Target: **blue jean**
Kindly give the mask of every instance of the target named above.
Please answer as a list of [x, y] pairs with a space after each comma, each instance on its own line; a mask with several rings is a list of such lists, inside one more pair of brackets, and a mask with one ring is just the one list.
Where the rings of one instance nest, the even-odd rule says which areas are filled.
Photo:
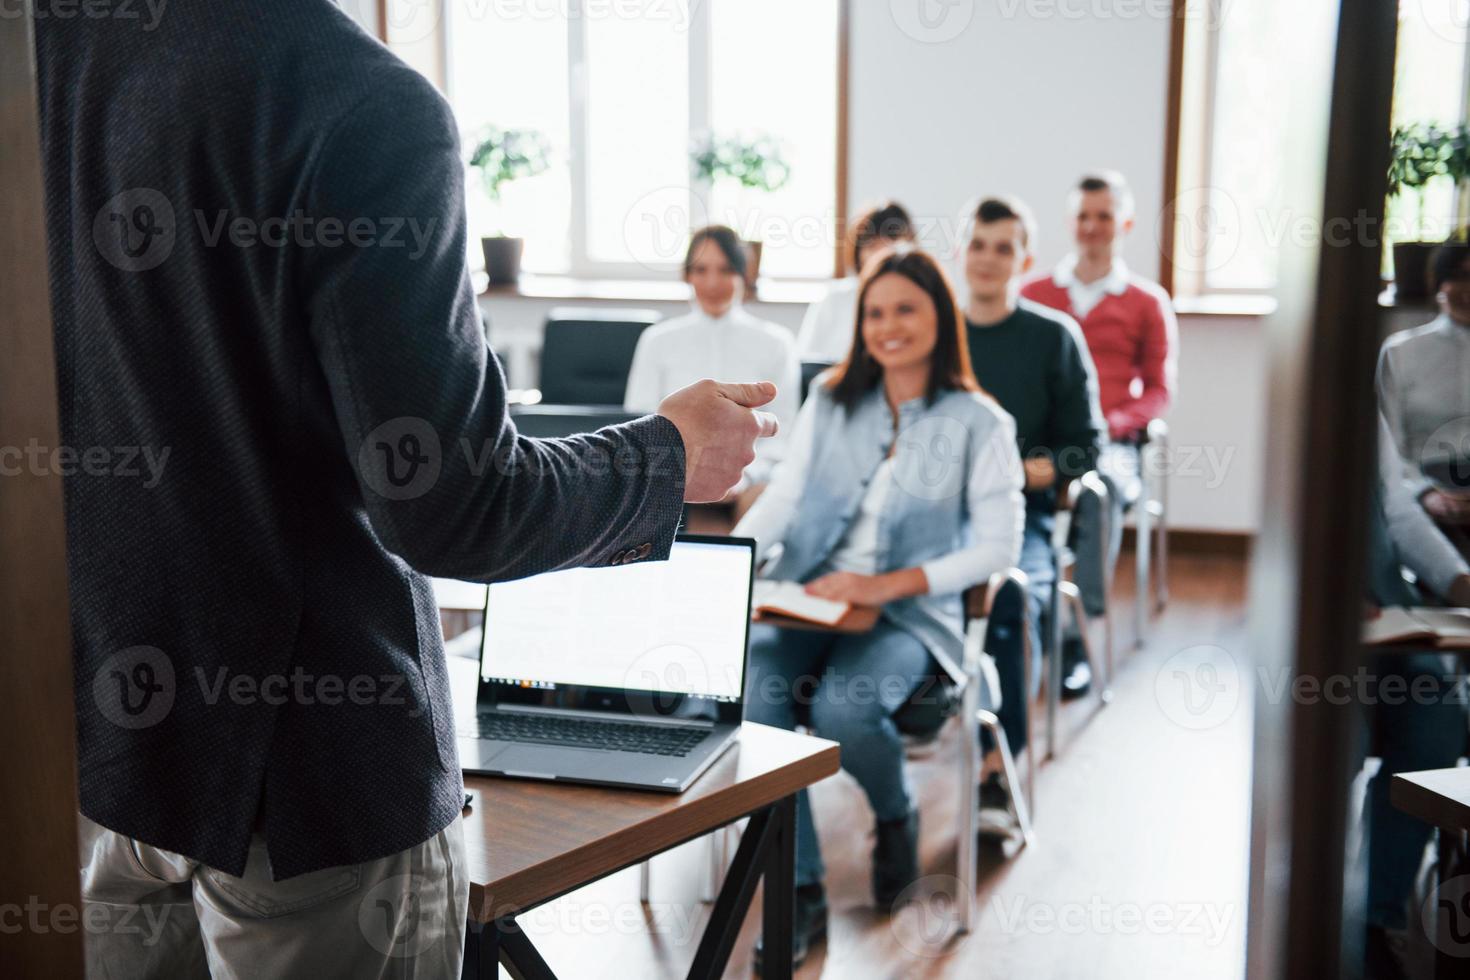
[[[903, 742], [891, 717], [925, 678], [939, 668], [920, 641], [883, 619], [865, 635], [782, 629], [759, 623], [751, 627], [751, 651], [745, 715], [748, 720], [792, 731], [799, 722], [809, 724], [818, 735], [841, 744], [841, 765], [863, 788], [877, 820], [884, 822], [906, 817], [911, 807], [912, 793], [905, 773]], [[824, 874], [818, 839], [807, 792], [802, 790], [797, 801], [796, 885], [819, 884]]]
[[[1399, 930], [1406, 926], [1406, 902], [1433, 828], [1397, 809], [1390, 803], [1390, 784], [1394, 773], [1453, 767], [1467, 743], [1464, 700], [1438, 655], [1426, 653], [1406, 656], [1400, 654], [1379, 656], [1372, 664], [1373, 675], [1380, 679], [1380, 700], [1370, 713], [1374, 744], [1369, 751], [1381, 759], [1381, 767], [1367, 785], [1365, 811], [1368, 842], [1367, 920], [1370, 925]], [[1389, 704], [1381, 680], [1390, 676], [1404, 676], [1407, 690], [1400, 704]]]
[[[1056, 573], [1055, 556], [1050, 543], [1054, 516], [1028, 506], [1018, 568], [1026, 574], [1028, 581], [1025, 610], [1019, 610], [1002, 599], [992, 611], [984, 648], [995, 658], [1002, 702], [997, 714], [1011, 751], [1018, 755], [1027, 743], [1029, 701], [1039, 692], [1042, 675], [1042, 627]], [[1032, 656], [1032, 683], [1030, 692], [1025, 690], [1022, 627], [1029, 633]], [[988, 738], [982, 737], [982, 743], [987, 750], [991, 747]]]

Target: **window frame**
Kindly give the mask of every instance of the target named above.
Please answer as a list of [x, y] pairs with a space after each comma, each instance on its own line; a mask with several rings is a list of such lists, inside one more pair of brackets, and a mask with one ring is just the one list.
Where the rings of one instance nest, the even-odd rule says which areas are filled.
[[[593, 259], [589, 252], [587, 185], [588, 93], [586, 82], [587, 18], [584, 13], [587, 0], [564, 0], [567, 6], [568, 160], [570, 207], [568, 266], [565, 277], [586, 280], [645, 280], [679, 272], [682, 263], [613, 262]], [[848, 91], [851, 0], [834, 0], [837, 8], [835, 125], [833, 129], [836, 170], [834, 182], [835, 224], [832, 277], [840, 278], [845, 271], [843, 243], [847, 225], [848, 151]], [[690, 0], [687, 37], [689, 73], [689, 134], [708, 132], [711, 113], [710, 58], [710, 4]], [[451, 103], [455, 102], [453, 41], [454, 0], [434, 0], [440, 11], [437, 45], [442, 71], [440, 86]], [[713, 189], [709, 181], [691, 180], [687, 206], [692, 217], [710, 197]], [[380, 0], [381, 36], [387, 42], [387, 4], [395, 0]], [[792, 282], [826, 281], [827, 276], [780, 276]]]

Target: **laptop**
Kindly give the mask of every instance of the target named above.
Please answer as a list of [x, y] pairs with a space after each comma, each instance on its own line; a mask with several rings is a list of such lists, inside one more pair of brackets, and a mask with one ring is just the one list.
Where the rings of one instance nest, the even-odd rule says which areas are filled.
[[677, 793], [683, 791], [735, 741], [742, 718], [755, 554], [754, 539], [680, 534], [667, 561], [557, 571], [489, 586], [486, 597], [475, 727], [459, 734], [459, 754], [465, 773], [639, 788]]

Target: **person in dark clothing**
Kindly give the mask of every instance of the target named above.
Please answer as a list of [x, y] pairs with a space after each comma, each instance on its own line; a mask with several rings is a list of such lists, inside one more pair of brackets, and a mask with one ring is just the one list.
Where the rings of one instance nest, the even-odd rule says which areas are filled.
[[85, 461], [90, 447], [131, 447], [158, 464], [146, 480], [106, 477], [86, 465], [64, 481], [76, 693], [83, 899], [164, 922], [162, 934], [87, 931], [89, 972], [111, 976], [384, 976], [459, 976], [468, 889], [460, 821], [463, 794], [439, 619], [427, 574], [491, 582], [566, 567], [667, 559], [684, 501], [718, 500], [733, 484], [775, 422], [752, 409], [774, 397], [774, 385], [701, 382], [668, 396], [655, 415], [579, 438], [541, 441], [520, 437], [507, 414], [505, 381], [489, 352], [465, 263], [464, 180], [455, 120], [435, 88], [326, 0], [174, 3], [147, 27], [120, 18], [38, 18], [35, 22], [37, 85], [62, 438]]
[[[1029, 591], [1025, 629], [1030, 633], [1035, 682], [1040, 679], [1041, 621], [1056, 574], [1051, 542], [1058, 499], [1066, 484], [1095, 466], [1105, 432], [1094, 369], [1079, 327], [1069, 316], [1019, 298], [1021, 281], [1032, 265], [1036, 223], [1025, 205], [1016, 199], [993, 197], [982, 200], [974, 211], [962, 263], [969, 293], [966, 314], [971, 360], [977, 380], [1015, 420], [1018, 444], [1025, 470], [1026, 523], [1019, 566], [1028, 576]], [[994, 622], [988, 648], [996, 657], [1003, 698], [999, 715], [1012, 751], [1018, 753], [1027, 743], [1027, 704], [1036, 692], [1025, 690], [1020, 630]], [[1003, 811], [1004, 795], [994, 774], [982, 786], [982, 806], [987, 814]]]

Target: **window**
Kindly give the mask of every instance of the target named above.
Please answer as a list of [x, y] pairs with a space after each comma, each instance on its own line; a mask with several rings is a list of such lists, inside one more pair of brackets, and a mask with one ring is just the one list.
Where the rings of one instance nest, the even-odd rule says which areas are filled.
[[[691, 228], [710, 222], [728, 223], [747, 239], [762, 241], [761, 275], [823, 278], [831, 274], [835, 247], [838, 0], [505, 0], [448, 0], [444, 18], [448, 92], [468, 145], [487, 125], [538, 130], [552, 147], [551, 165], [545, 173], [508, 184], [494, 208], [471, 174], [468, 199], [472, 262], [478, 262], [478, 237], [503, 232], [525, 238], [523, 267], [529, 272], [605, 277], [645, 277], [678, 269]], [[711, 135], [776, 138], [791, 169], [787, 184], [773, 192], [699, 183], [691, 176], [690, 149]]]
[[[1288, 141], [1277, 138], [1293, 124], [1285, 114], [1289, 101], [1279, 95], [1292, 54], [1293, 39], [1311, 35], [1336, 22], [1331, 8], [1317, 0], [1188, 0], [1184, 41], [1177, 186], [1173, 216], [1174, 290], [1179, 295], [1270, 291], [1276, 286], [1276, 260], [1281, 244], [1305, 233], [1280, 206], [1277, 176], [1298, 163], [1285, 157]], [[1464, 116], [1468, 0], [1401, 0], [1393, 123], [1434, 120], [1456, 124]], [[1446, 225], [1454, 215], [1453, 188], [1433, 189], [1426, 202], [1426, 210]], [[1405, 219], [1405, 201], [1389, 201], [1387, 229], [1390, 237]]]

